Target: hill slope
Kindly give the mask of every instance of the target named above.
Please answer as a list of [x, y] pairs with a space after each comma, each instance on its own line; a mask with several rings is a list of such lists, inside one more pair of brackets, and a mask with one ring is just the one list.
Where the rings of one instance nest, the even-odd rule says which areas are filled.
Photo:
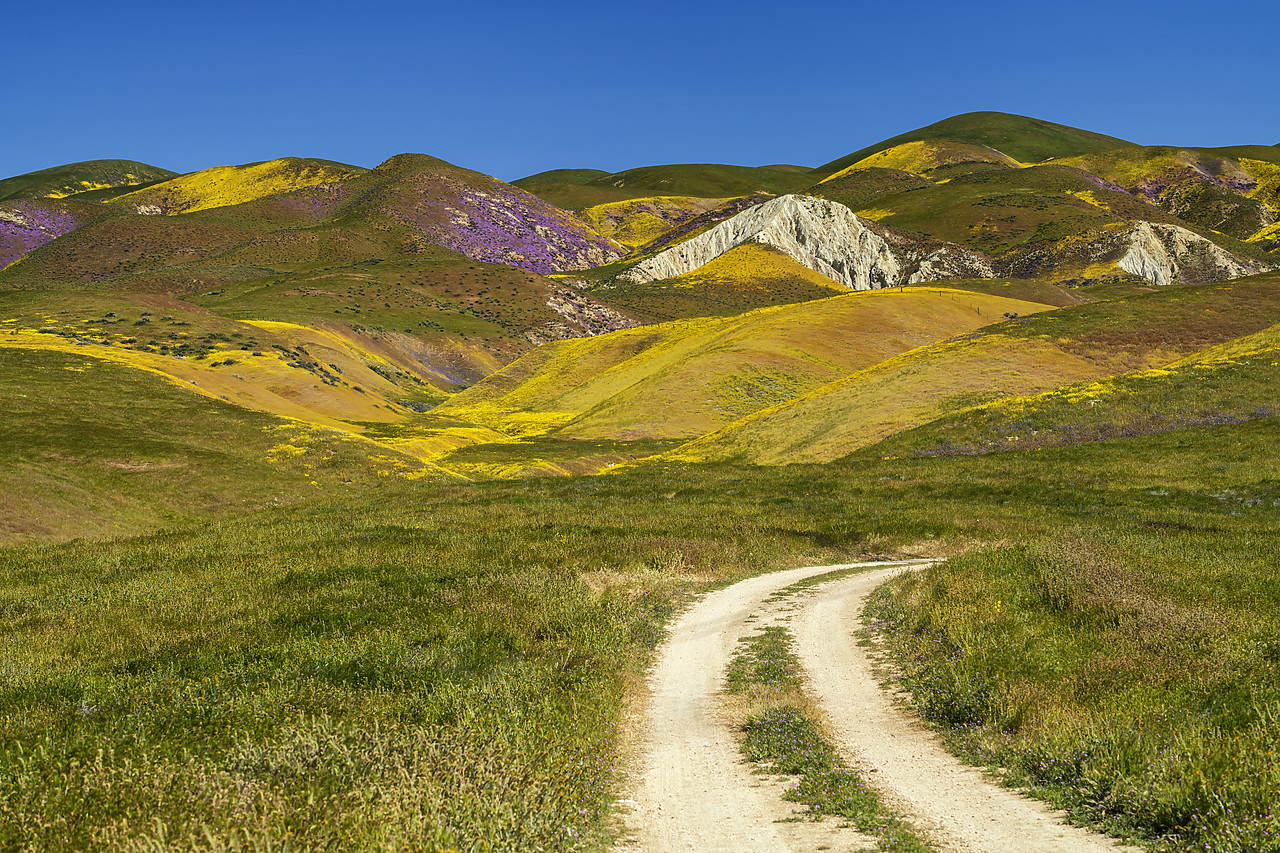
[[238, 204], [315, 185], [346, 180], [364, 173], [368, 170], [330, 161], [289, 157], [271, 161], [235, 166], [220, 166], [176, 177], [114, 198], [113, 203], [124, 205], [139, 213], [156, 214], [175, 214]]
[[93, 160], [53, 167], [0, 180], [0, 201], [22, 199], [59, 198], [91, 190], [139, 185], [175, 177], [178, 173], [136, 161], [126, 160]]
[[758, 412], [661, 457], [669, 461], [692, 462], [731, 460], [763, 464], [831, 461], [894, 434], [931, 421], [956, 410], [1004, 398], [1036, 393], [1074, 382], [1101, 379], [1128, 372], [1160, 367], [1205, 349], [1266, 328], [1280, 320], [1280, 278], [1259, 276], [1218, 285], [1164, 291], [1117, 301], [1074, 306], [1000, 324], [987, 330], [908, 352], [788, 402]]
[[942, 139], [988, 147], [1024, 163], [1041, 162], [1049, 158], [1070, 156], [1125, 147], [1133, 144], [1122, 139], [1029, 117], [998, 112], [984, 111], [958, 115], [871, 145], [813, 169], [816, 174], [831, 175], [884, 150], [906, 143]]
[[655, 196], [679, 196], [705, 198], [726, 198], [761, 193], [776, 195], [800, 191], [813, 181], [804, 168], [785, 166], [751, 167], [717, 164], [673, 164], [642, 167], [591, 177], [586, 174], [587, 170], [567, 170], [543, 173], [514, 181], [516, 185], [566, 210], [577, 210], [608, 203]]
[[849, 294], [807, 303], [759, 310], [731, 318], [680, 321], [544, 346], [437, 408], [435, 412], [507, 430], [527, 422], [561, 437], [583, 439], [677, 438], [697, 436], [751, 412], [797, 395], [916, 346], [982, 325], [1006, 312], [1032, 313], [1047, 306], [969, 292], [913, 289]]

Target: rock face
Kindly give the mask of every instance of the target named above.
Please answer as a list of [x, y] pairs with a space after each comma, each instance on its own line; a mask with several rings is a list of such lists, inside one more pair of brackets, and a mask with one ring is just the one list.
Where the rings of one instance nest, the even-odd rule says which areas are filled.
[[1143, 277], [1158, 285], [1223, 281], [1270, 270], [1269, 266], [1242, 259], [1194, 232], [1176, 225], [1138, 221], [1127, 233], [1128, 248], [1116, 263], [1127, 272]]
[[748, 242], [756, 242], [782, 251], [800, 263], [858, 291], [894, 285], [903, 267], [886, 240], [842, 204], [802, 195], [785, 195], [746, 210], [703, 233], [641, 262], [617, 277], [618, 282], [641, 283], [665, 279], [691, 272], [731, 249]]
[[909, 272], [906, 283], [911, 284], [955, 278], [989, 278], [995, 275], [990, 261], [980, 253], [957, 245], [944, 245], [931, 251], [920, 260], [915, 270]]

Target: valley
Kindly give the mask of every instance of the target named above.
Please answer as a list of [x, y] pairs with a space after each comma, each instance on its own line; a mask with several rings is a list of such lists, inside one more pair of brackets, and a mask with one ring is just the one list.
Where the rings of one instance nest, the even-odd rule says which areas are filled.
[[[799, 567], [874, 562], [921, 566], [856, 590], [866, 607], [769, 618], [797, 634], [788, 708], [814, 709], [815, 730], [850, 758], [853, 736], [820, 643], [873, 642], [905, 711], [965, 761], [1046, 803], [1087, 839], [1061, 849], [1280, 850], [1280, 148], [1145, 146], [1023, 115], [969, 112], [812, 166], [650, 165], [613, 172], [574, 167], [506, 182], [425, 154], [398, 154], [371, 168], [294, 155], [182, 174], [131, 160], [82, 161], [0, 180], [0, 850], [664, 850], [680, 817], [636, 794], [642, 829], [623, 818], [636, 789], [658, 796], [679, 761], [641, 758], [664, 639], [732, 590], [759, 589], [747, 609], [788, 584]], [[901, 771], [869, 759], [838, 768], [849, 785], [880, 791], [886, 812], [843, 802], [842, 820], [898, 831], [781, 824], [792, 810], [772, 787], [755, 828], [728, 820], [728, 851], [748, 838], [840, 849], [980, 849], [963, 824], [887, 781]], [[740, 612], [714, 666], [693, 666], [707, 700], [749, 709], [716, 742], [732, 761], [780, 702], [731, 697], [723, 671], [749, 627]]]

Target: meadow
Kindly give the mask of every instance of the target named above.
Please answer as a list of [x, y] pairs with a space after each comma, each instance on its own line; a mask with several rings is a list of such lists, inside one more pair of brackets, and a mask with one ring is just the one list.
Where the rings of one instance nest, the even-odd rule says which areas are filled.
[[951, 458], [875, 459], [775, 468], [653, 466], [612, 475], [462, 484], [392, 481], [373, 492], [332, 492], [286, 507], [128, 538], [8, 547], [1, 553], [0, 848], [57, 850], [592, 849], [609, 836], [612, 800], [625, 755], [622, 705], [675, 607], [701, 589], [775, 567], [873, 556], [964, 555], [897, 587], [904, 605], [883, 604], [924, 714], [956, 730], [976, 758], [996, 761], [1079, 813], [1179, 849], [1264, 849], [1276, 788], [1275, 761], [1257, 746], [1274, 741], [1277, 715], [1274, 568], [1277, 502], [1276, 419], [1052, 449]]

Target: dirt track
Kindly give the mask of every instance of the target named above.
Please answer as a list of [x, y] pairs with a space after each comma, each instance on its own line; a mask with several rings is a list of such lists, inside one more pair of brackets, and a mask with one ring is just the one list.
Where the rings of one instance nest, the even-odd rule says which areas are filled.
[[[748, 618], [761, 613], [765, 598], [801, 579], [851, 566], [800, 568], [753, 578], [707, 595], [677, 620], [651, 674], [638, 769], [628, 792], [627, 837], [615, 848], [619, 851], [737, 853], [812, 850], [852, 851], [869, 849], [870, 839], [830, 822], [795, 821], [795, 806], [780, 799], [781, 785], [752, 773], [741, 758], [733, 731], [721, 713], [720, 696], [730, 655], [739, 638], [753, 630]], [[802, 593], [792, 627], [809, 682], [807, 689], [820, 703], [836, 731], [840, 752], [886, 795], [888, 801], [945, 849], [999, 853], [1046, 851], [1077, 853], [1118, 849], [1111, 840], [1061, 823], [1044, 807], [998, 787], [945, 752], [929, 732], [896, 707], [879, 687], [866, 654], [852, 638], [866, 594], [903, 567], [883, 568], [883, 564], [861, 564], [870, 570]]]
[[823, 584], [805, 600], [792, 625], [799, 656], [807, 673], [807, 689], [828, 716], [841, 753], [884, 793], [890, 802], [922, 831], [945, 849], [991, 853], [1034, 851], [1049, 853], [1078, 853], [1119, 850], [1114, 840], [1065, 824], [1050, 808], [993, 784], [978, 770], [964, 765], [944, 750], [931, 732], [902, 710], [880, 689], [865, 648], [858, 646], [851, 632], [860, 624], [860, 613], [870, 592], [900, 569], [880, 569]]

